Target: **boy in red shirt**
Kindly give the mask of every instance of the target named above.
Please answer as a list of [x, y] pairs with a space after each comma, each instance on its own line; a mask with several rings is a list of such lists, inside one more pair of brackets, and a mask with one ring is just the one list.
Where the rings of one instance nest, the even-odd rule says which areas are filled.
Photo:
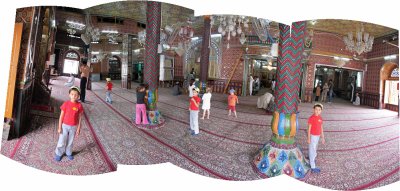
[[238, 99], [238, 97], [234, 94], [235, 92], [236, 91], [232, 89], [228, 92], [230, 92], [230, 95], [228, 97], [228, 109], [229, 111], [228, 116], [232, 115], [231, 114], [231, 112], [232, 110], [236, 118], [237, 116], [236, 111], [236, 107], [235, 107], [238, 102], [239, 104]]
[[308, 123], [308, 141], [307, 141], [309, 145], [309, 157], [311, 168], [311, 172], [314, 173], [319, 173], [320, 169], [316, 167], [315, 160], [315, 159], [317, 155], [317, 150], [318, 142], [321, 136], [322, 142], [322, 144], [325, 144], [325, 142], [322, 123], [323, 121], [320, 115], [322, 111], [323, 107], [322, 104], [318, 103], [314, 105], [314, 114], [309, 118]]
[[190, 127], [191, 135], [195, 136], [199, 134], [198, 118], [199, 108], [200, 103], [201, 99], [198, 96], [199, 88], [196, 87], [192, 89], [193, 91], [193, 95], [190, 99], [190, 105], [189, 109], [190, 113]]
[[111, 93], [113, 85], [111, 82], [111, 78], [106, 78], [106, 102], [110, 103], [111, 104], [112, 102]]
[[55, 152], [55, 160], [60, 162], [64, 153], [66, 154], [69, 160], [73, 160], [74, 158], [72, 154], [72, 150], [73, 142], [75, 136], [79, 135], [80, 131], [81, 123], [81, 117], [83, 112], [83, 108], [81, 103], [77, 101], [80, 96], [80, 90], [77, 86], [72, 86], [69, 91], [69, 96], [70, 100], [63, 103], [61, 107], [61, 111], [58, 128], [59, 138]]

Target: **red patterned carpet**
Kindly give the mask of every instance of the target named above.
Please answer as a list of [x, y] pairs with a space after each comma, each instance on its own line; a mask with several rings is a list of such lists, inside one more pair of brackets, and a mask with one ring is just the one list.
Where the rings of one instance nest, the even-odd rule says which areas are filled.
[[[138, 165], [170, 162], [180, 167], [205, 176], [230, 180], [256, 180], [260, 178], [251, 166], [251, 162], [260, 147], [271, 138], [270, 122], [272, 117], [256, 107], [257, 96], [239, 97], [238, 118], [227, 116], [225, 95], [213, 94], [210, 120], [200, 120], [200, 136], [192, 137], [188, 131], [189, 124], [188, 95], [172, 96], [171, 89], [161, 88], [158, 108], [166, 121], [165, 126], [154, 130], [145, 130], [137, 128], [132, 122], [136, 100], [135, 90], [122, 90], [119, 83], [114, 81], [113, 104], [105, 103], [104, 82], [94, 82], [86, 98], [88, 102], [84, 104], [85, 112], [84, 124], [81, 135], [77, 138], [74, 146], [75, 160], [69, 161], [65, 157], [60, 164], [53, 160], [57, 136], [55, 131], [60, 104], [67, 99], [67, 89], [62, 85], [67, 79], [60, 77], [53, 81], [52, 104], [56, 113], [49, 111], [33, 111], [33, 131], [20, 139], [2, 142], [2, 154], [29, 166], [55, 173], [80, 175], [97, 174], [116, 170], [116, 164]], [[323, 170], [319, 175], [311, 174], [304, 179], [306, 183], [326, 188], [343, 190], [352, 189], [365, 189], [378, 187], [399, 181], [399, 120], [395, 112], [373, 109], [366, 107], [355, 107], [341, 100], [334, 100], [333, 105], [326, 104], [322, 114], [326, 139], [326, 145], [319, 144], [317, 164]], [[306, 122], [312, 111], [312, 103], [303, 103], [299, 105], [301, 130], [298, 134], [297, 142], [307, 157], [308, 151], [306, 141]]]

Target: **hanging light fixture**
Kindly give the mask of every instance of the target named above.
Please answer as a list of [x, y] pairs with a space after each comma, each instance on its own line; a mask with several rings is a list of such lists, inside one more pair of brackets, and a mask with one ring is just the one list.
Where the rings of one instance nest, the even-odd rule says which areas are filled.
[[68, 20], [67, 19], [66, 24], [69, 28], [71, 28], [79, 30], [83, 30], [86, 26], [85, 24], [80, 23]]
[[241, 16], [228, 15], [226, 16], [221, 15], [219, 16], [212, 16], [211, 19], [211, 25], [213, 25], [216, 21], [219, 22], [218, 31], [222, 36], [227, 36], [228, 43], [227, 44], [227, 48], [231, 47], [230, 46], [229, 42], [231, 38], [231, 36], [234, 37], [241, 35], [240, 36], [239, 40], [241, 44], [245, 44], [246, 40], [244, 32], [242, 28], [247, 29], [249, 25], [248, 24], [249, 20], [247, 17]]
[[359, 55], [365, 52], [368, 52], [372, 50], [373, 43], [374, 39], [375, 38], [368, 33], [364, 31], [364, 27], [362, 23], [361, 24], [361, 29], [357, 29], [356, 34], [354, 40], [353, 37], [352, 32], [349, 32], [348, 35], [343, 37], [344, 42], [346, 46], [346, 49], [350, 51], [351, 52], [355, 52]]
[[267, 19], [257, 18], [253, 18], [252, 23], [253, 28], [255, 31], [257, 35], [261, 41], [267, 41], [270, 36], [270, 27], [271, 21], [270, 21]]
[[85, 36], [91, 39], [91, 42], [98, 42], [100, 39], [100, 32], [98, 28], [94, 28], [94, 27], [91, 21], [91, 17], [89, 13], [87, 13], [85, 18], [87, 27], [86, 26]]

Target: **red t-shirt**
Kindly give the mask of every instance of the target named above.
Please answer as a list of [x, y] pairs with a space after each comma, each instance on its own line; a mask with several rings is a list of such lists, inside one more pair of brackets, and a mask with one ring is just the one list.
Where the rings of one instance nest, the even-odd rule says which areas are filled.
[[78, 125], [79, 119], [79, 114], [83, 112], [83, 108], [81, 103], [77, 102], [74, 103], [70, 101], [67, 101], [63, 103], [63, 104], [60, 108], [64, 113], [63, 123], [67, 125], [73, 126]]
[[[197, 96], [192, 96], [194, 97], [190, 98], [190, 110], [199, 110], [199, 107], [198, 107], [200, 103], [201, 99]], [[192, 98], [195, 99], [195, 100], [198, 105], [197, 108], [193, 100], [192, 99]]]
[[238, 98], [237, 96], [233, 94], [234, 95], [229, 95], [228, 98], [228, 106], [235, 106], [237, 102]]
[[322, 120], [321, 116], [312, 115], [309, 119], [308, 122], [309, 126], [310, 124], [311, 126], [310, 134], [315, 135], [317, 136], [321, 134], [321, 128], [323, 120]]
[[111, 91], [113, 86], [114, 85], [110, 82], [107, 82], [107, 90], [110, 90]]

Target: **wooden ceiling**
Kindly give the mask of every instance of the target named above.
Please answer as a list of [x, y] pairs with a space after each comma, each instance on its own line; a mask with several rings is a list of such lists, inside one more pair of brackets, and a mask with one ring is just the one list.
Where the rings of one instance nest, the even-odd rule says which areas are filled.
[[[137, 22], [146, 23], [146, 11], [147, 5], [146, 7], [147, 2], [143, 1], [122, 1], [118, 2], [114, 2], [91, 7], [84, 10], [92, 15], [96, 15], [116, 17], [127, 18], [137, 21]], [[166, 25], [170, 25], [179, 22], [184, 22], [188, 19], [194, 16], [194, 11], [190, 9], [175, 5], [166, 3], [161, 3], [162, 20], [161, 24], [163, 28]]]
[[343, 36], [348, 34], [348, 32], [352, 32], [354, 36], [357, 30], [361, 28], [361, 24], [363, 23], [364, 29], [364, 31], [375, 37], [375, 38], [383, 36], [394, 33], [399, 30], [383, 26], [370, 23], [349, 20], [327, 19], [323, 19], [319, 20], [313, 20], [307, 21], [307, 27], [311, 29], [343, 35]]

